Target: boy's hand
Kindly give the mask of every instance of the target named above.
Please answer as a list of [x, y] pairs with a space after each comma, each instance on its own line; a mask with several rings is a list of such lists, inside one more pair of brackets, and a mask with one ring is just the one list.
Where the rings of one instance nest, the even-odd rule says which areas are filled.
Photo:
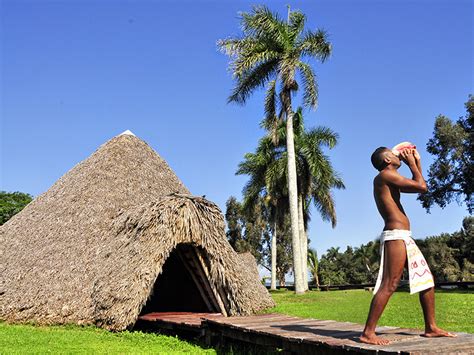
[[415, 156], [412, 149], [405, 149], [400, 152], [401, 159], [408, 165], [411, 165], [416, 163], [415, 160]]
[[421, 160], [421, 156], [420, 155], [416, 149], [413, 149], [413, 154], [416, 160], [419, 161]]

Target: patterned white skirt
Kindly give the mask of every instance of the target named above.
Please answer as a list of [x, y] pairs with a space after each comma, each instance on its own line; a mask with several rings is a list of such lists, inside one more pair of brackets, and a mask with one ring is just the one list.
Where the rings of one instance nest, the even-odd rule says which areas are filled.
[[383, 231], [380, 237], [380, 252], [381, 256], [380, 267], [376, 284], [373, 293], [375, 294], [380, 287], [383, 278], [384, 262], [384, 245], [386, 241], [395, 240], [401, 240], [405, 241], [408, 263], [410, 294], [416, 293], [435, 286], [432, 274], [424, 257], [420, 250], [415, 243], [411, 236], [411, 231], [394, 229], [392, 230]]

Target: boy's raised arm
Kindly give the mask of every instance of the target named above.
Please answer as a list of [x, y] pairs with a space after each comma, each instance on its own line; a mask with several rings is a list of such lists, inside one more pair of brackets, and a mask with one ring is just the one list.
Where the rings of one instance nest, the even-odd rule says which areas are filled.
[[421, 170], [421, 164], [420, 159], [415, 157], [414, 150], [405, 150], [401, 152], [401, 157], [411, 170], [412, 174], [412, 179], [405, 178], [396, 172], [397, 171], [384, 174], [385, 180], [390, 184], [400, 189], [401, 192], [410, 193], [422, 193], [427, 191], [426, 183], [422, 175]]

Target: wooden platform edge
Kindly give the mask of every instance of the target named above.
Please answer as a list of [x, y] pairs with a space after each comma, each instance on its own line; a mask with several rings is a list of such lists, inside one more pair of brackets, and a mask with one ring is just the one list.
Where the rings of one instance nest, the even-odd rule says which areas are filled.
[[388, 351], [381, 349], [366, 349], [344, 344], [336, 344], [326, 341], [313, 340], [295, 337], [290, 338], [279, 335], [246, 328], [226, 323], [223, 323], [209, 319], [203, 319], [202, 325], [206, 339], [206, 344], [211, 345], [215, 342], [215, 338], [222, 342], [226, 338], [257, 345], [282, 349], [300, 354], [320, 354], [324, 355], [357, 353], [364, 354], [410, 354], [406, 352]]

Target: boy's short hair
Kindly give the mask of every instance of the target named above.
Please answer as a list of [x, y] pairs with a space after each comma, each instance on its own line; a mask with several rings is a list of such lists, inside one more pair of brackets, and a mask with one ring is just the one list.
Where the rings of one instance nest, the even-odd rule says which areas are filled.
[[384, 161], [386, 152], [390, 149], [386, 147], [378, 147], [373, 153], [371, 157], [371, 161], [373, 166], [379, 171], [383, 170], [388, 164]]

